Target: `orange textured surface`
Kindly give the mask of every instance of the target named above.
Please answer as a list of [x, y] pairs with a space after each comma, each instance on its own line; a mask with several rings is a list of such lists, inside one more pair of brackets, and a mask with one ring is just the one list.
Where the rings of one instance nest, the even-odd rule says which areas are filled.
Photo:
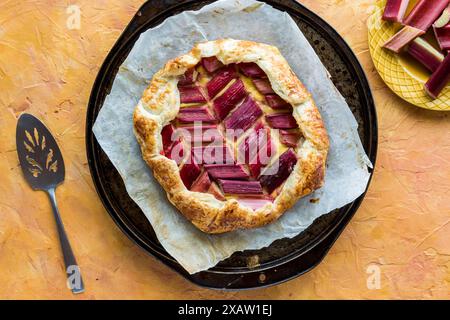
[[[374, 68], [368, 50], [366, 21], [372, 10], [372, 0], [305, 0], [301, 2], [324, 18], [343, 35], [358, 56], [367, 73], [376, 99], [379, 122], [379, 152], [375, 176], [362, 206], [323, 262], [310, 273], [287, 283], [270, 288], [236, 293], [226, 293], [202, 289], [191, 284], [135, 246], [115, 225], [103, 207], [95, 192], [86, 161], [84, 135], [86, 105], [95, 76], [107, 53], [143, 1], [139, 0], [119, 1], [96, 0], [86, 1], [39, 0], [17, 1], [8, 0], [0, 2], [0, 271], [0, 298], [61, 298], [70, 299], [157, 298], [164, 299], [227, 298], [301, 299], [336, 298], [450, 298], [450, 124], [448, 114], [418, 109], [397, 98], [382, 82]], [[49, 202], [44, 193], [32, 191], [22, 178], [15, 150], [15, 127], [18, 115], [23, 111], [33, 113], [46, 123], [55, 136], [64, 154], [66, 165], [66, 182], [56, 190], [61, 213], [84, 277], [87, 292], [74, 297], [65, 286], [65, 271]], [[66, 7], [71, 3], [81, 8], [80, 30], [68, 30]], [[380, 288], [366, 284], [373, 267], [380, 270]]]

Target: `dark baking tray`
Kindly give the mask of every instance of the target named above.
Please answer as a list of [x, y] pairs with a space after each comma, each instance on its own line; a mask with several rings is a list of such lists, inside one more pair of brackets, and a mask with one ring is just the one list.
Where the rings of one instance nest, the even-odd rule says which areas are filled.
[[[303, 274], [317, 265], [323, 258], [357, 210], [363, 198], [364, 194], [352, 203], [319, 218], [306, 230], [292, 239], [280, 239], [264, 249], [236, 253], [209, 270], [190, 275], [169, 255], [159, 243], [151, 226], [139, 207], [128, 196], [120, 176], [100, 147], [93, 134], [92, 127], [105, 98], [109, 92], [118, 69], [139, 36], [142, 32], [163, 22], [166, 18], [186, 10], [196, 10], [214, 1], [151, 0], [144, 4], [135, 15], [106, 58], [98, 74], [91, 93], [86, 117], [86, 140], [87, 156], [94, 183], [100, 198], [110, 215], [125, 234], [143, 249], [186, 278], [198, 285], [211, 288], [236, 290], [268, 286], [283, 282]], [[356, 57], [349, 47], [336, 31], [318, 16], [294, 0], [270, 0], [265, 2], [280, 10], [287, 12], [297, 23], [329, 71], [336, 86], [346, 99], [359, 124], [359, 133], [365, 149], [371, 161], [375, 163], [377, 147], [377, 123], [374, 102], [367, 79]], [[258, 264], [254, 263], [257, 255]]]

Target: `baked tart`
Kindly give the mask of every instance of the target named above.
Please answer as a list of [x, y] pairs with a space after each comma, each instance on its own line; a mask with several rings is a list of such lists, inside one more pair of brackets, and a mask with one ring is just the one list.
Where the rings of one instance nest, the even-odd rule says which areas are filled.
[[133, 121], [135, 134], [140, 145], [143, 157], [166, 192], [169, 200], [181, 213], [199, 229], [207, 233], [222, 233], [234, 230], [260, 227], [277, 219], [300, 198], [321, 187], [324, 181], [326, 160], [329, 144], [327, 133], [318, 110], [310, 94], [293, 72], [277, 48], [266, 44], [232, 39], [222, 39], [197, 44], [190, 52], [170, 61], [156, 73], [135, 109]]

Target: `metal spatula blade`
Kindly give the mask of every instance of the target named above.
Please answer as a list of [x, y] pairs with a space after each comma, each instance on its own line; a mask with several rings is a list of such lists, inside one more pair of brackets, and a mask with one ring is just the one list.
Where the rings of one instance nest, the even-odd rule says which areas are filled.
[[59, 212], [56, 201], [55, 192], [55, 188], [64, 181], [65, 171], [64, 162], [59, 148], [55, 140], [49, 131], [42, 122], [32, 115], [24, 113], [20, 116], [16, 130], [16, 143], [18, 156], [24, 177], [34, 190], [41, 190], [47, 192], [51, 202], [54, 215], [56, 222], [68, 278], [68, 284], [73, 293], [80, 293], [84, 291], [84, 286], [78, 266], [65, 231]]
[[18, 121], [16, 132], [16, 142], [19, 159], [23, 172], [25, 178], [34, 190], [42, 190], [46, 191], [50, 188], [54, 188], [64, 181], [65, 171], [64, 162], [59, 147], [51, 134], [45, 126], [36, 118], [29, 114], [23, 114]]

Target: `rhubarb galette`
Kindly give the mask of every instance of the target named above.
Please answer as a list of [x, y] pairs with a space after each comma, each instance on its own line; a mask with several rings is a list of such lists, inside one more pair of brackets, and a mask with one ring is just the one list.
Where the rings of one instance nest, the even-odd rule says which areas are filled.
[[229, 39], [198, 43], [190, 52], [168, 62], [153, 78], [135, 109], [134, 118], [135, 135], [141, 147], [143, 158], [152, 169], [155, 177], [165, 190], [170, 201], [182, 214], [201, 230], [208, 233], [221, 233], [239, 229], [260, 227], [277, 219], [299, 199], [323, 185], [329, 143], [326, 131], [319, 112], [311, 96], [293, 72], [277, 48], [266, 44]]

